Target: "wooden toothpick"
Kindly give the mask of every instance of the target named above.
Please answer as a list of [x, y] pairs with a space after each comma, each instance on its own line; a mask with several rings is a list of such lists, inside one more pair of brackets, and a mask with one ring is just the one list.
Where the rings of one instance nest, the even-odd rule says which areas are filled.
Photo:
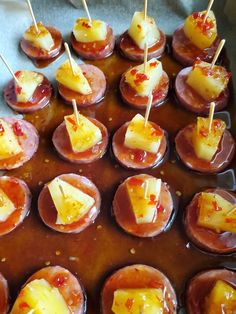
[[90, 25], [92, 24], [92, 20], [90, 15], [86, 1], [87, 0], [82, 0], [82, 3], [86, 12]]
[[147, 197], [148, 189], [149, 183], [148, 185], [148, 180], [145, 181], [144, 192], [144, 199], [145, 199], [149, 198]]
[[147, 14], [147, 4], [148, 0], [144, 0], [144, 19], [146, 22]]
[[211, 132], [213, 119], [215, 108], [215, 102], [211, 102], [210, 106], [209, 119], [208, 134], [212, 133]]
[[71, 53], [68, 45], [65, 41], [64, 46], [66, 51], [70, 64], [73, 75], [75, 76], [74, 63], [73, 63], [74, 61], [71, 55]]
[[146, 109], [145, 116], [144, 127], [146, 127], [148, 120], [152, 104], [153, 99], [153, 95], [151, 94], [150, 93], [148, 100], [147, 108]]
[[60, 185], [62, 184], [59, 184], [59, 188], [64, 199], [66, 198], [66, 196], [62, 186]]
[[146, 41], [144, 51], [144, 73], [146, 73], [147, 67], [148, 52], [148, 46]]
[[226, 41], [225, 39], [222, 39], [219, 45], [215, 54], [212, 62], [210, 68], [212, 69], [214, 66], [221, 52], [222, 48], [223, 48]]
[[36, 32], [39, 33], [38, 25], [37, 24], [34, 13], [32, 7], [30, 0], [27, 0], [28, 7], [33, 21]]
[[77, 106], [76, 101], [75, 99], [72, 99], [72, 103], [75, 117], [77, 125], [79, 125], [79, 118]]
[[11, 74], [16, 83], [19, 85], [19, 80], [18, 80], [10, 66], [6, 60], [3, 56], [3, 55], [0, 54], [0, 57]]
[[207, 8], [205, 18], [204, 16], [204, 21], [203, 22], [205, 23], [209, 14], [210, 11], [214, 2], [214, 0], [210, 0]]

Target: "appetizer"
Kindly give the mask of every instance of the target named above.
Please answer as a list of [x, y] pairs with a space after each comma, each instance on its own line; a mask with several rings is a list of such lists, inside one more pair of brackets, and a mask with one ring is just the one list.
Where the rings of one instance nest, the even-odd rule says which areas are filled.
[[144, 12], [135, 12], [131, 21], [129, 29], [120, 36], [118, 42], [118, 46], [122, 54], [127, 58], [131, 60], [138, 61], [143, 61], [144, 55], [145, 43], [148, 47], [148, 59], [155, 58], [159, 58], [163, 53], [165, 49], [166, 43], [166, 36], [156, 25], [154, 18], [147, 16], [145, 17]]
[[13, 79], [8, 83], [4, 90], [4, 98], [7, 104], [14, 110], [20, 113], [26, 113], [35, 111], [44, 107], [49, 103], [52, 93], [52, 88], [51, 84], [47, 78], [41, 73], [31, 71], [21, 70], [23, 71], [18, 71], [14, 74], [17, 81]]
[[196, 275], [191, 279], [186, 292], [186, 305], [188, 314], [200, 314], [204, 313], [209, 314], [235, 313], [236, 307], [236, 273], [232, 271], [225, 269], [213, 269], [215, 270], [204, 271]]
[[72, 104], [72, 99], [75, 99], [78, 106], [82, 107], [86, 107], [99, 102], [103, 99], [106, 89], [106, 79], [103, 73], [100, 69], [95, 66], [87, 64], [78, 65], [72, 58], [73, 68], [72, 68], [69, 60], [66, 60], [58, 69], [55, 74], [56, 79], [58, 83], [58, 89], [59, 93], [66, 103]]
[[187, 206], [184, 219], [184, 224], [187, 235], [192, 241], [196, 245], [204, 250], [216, 253], [232, 253], [236, 252], [236, 197], [233, 193], [217, 188], [215, 189], [209, 189], [203, 192], [196, 194], [190, 204]]
[[175, 139], [176, 150], [183, 163], [190, 169], [205, 173], [216, 173], [222, 171], [229, 165], [233, 158], [235, 150], [235, 141], [231, 134], [226, 128], [225, 122], [219, 119], [213, 119], [211, 129], [209, 129], [210, 118], [197, 117], [197, 122], [189, 125], [179, 131]]
[[44, 26], [41, 22], [37, 22], [37, 29], [35, 25], [31, 25], [24, 33], [20, 43], [21, 48], [26, 55], [30, 58], [34, 60], [46, 60], [54, 58], [59, 55], [62, 47], [62, 36], [60, 32], [56, 28], [49, 26]]
[[199, 60], [194, 63], [193, 67], [187, 67], [180, 71], [176, 78], [175, 85], [175, 89], [176, 95], [181, 105], [182, 105], [187, 109], [193, 112], [206, 115], [209, 111], [210, 106], [210, 102], [214, 101], [216, 105], [215, 111], [219, 111], [226, 107], [228, 103], [229, 99], [229, 90], [228, 86], [230, 75], [224, 67], [216, 65], [213, 66], [209, 63]]
[[217, 29], [216, 19], [213, 11], [209, 11], [208, 15], [206, 16], [207, 11], [200, 12], [195, 12], [191, 15], [187, 17], [183, 25], [177, 28], [173, 35], [172, 45], [173, 53], [174, 58], [178, 61], [185, 66], [191, 66], [198, 59], [209, 62], [212, 60], [219, 44], [219, 40], [218, 36]]
[[8, 170], [17, 168], [21, 166], [29, 160], [30, 160], [37, 150], [39, 142], [39, 137], [37, 131], [34, 126], [30, 123], [24, 120], [19, 119], [10, 117], [0, 118], [0, 170]]
[[113, 136], [112, 145], [113, 152], [115, 157], [120, 164], [126, 168], [141, 169], [151, 168], [159, 165], [162, 161], [167, 149], [167, 141], [165, 131], [159, 126], [153, 122], [147, 122], [147, 125], [145, 127], [145, 120], [143, 116], [138, 113], [131, 121], [127, 122], [118, 129]]
[[163, 70], [161, 62], [153, 58], [146, 63], [146, 68], [144, 63], [140, 65], [133, 67], [123, 74], [119, 86], [122, 98], [126, 103], [138, 109], [146, 109], [148, 101], [148, 97], [151, 93], [153, 96], [152, 106], [158, 106], [162, 104], [167, 96], [169, 87], [169, 79], [167, 73]]
[[35, 273], [30, 277], [22, 288], [14, 304], [10, 314], [29, 313], [52, 313], [75, 314], [84, 314], [86, 310], [86, 298], [84, 290], [75, 276], [65, 268], [58, 266], [51, 267], [47, 267], [40, 270]]
[[10, 233], [12, 231], [22, 223], [25, 218], [29, 213], [31, 202], [31, 193], [26, 183], [23, 181], [17, 178], [5, 176], [1, 176], [0, 179], [0, 236]]
[[7, 314], [8, 312], [9, 306], [8, 302], [9, 296], [8, 285], [6, 280], [0, 272], [0, 313], [3, 314]]
[[71, 36], [71, 44], [75, 52], [81, 57], [85, 59], [94, 60], [103, 59], [109, 57], [113, 52], [115, 43], [115, 39], [112, 28], [106, 23], [100, 20], [91, 20], [91, 23], [88, 18], [80, 18], [75, 22]]
[[177, 310], [177, 301], [174, 289], [166, 276], [158, 270], [152, 267], [145, 265], [138, 264], [125, 267], [117, 271], [107, 279], [102, 290], [101, 301], [101, 308], [102, 314], [138, 314], [142, 313], [146, 314], [150, 313], [161, 314], [175, 314]]
[[38, 203], [38, 207], [39, 213], [44, 223], [50, 228], [63, 233], [78, 233], [82, 231], [94, 222], [100, 210], [101, 200], [100, 194], [97, 188], [88, 178], [74, 174], [64, 174], [55, 178], [50, 182], [44, 186], [39, 196]]
[[140, 174], [127, 178], [118, 188], [115, 194], [113, 202], [113, 211], [117, 222], [122, 229], [131, 234], [140, 237], [152, 237], [157, 235], [164, 231], [171, 217], [173, 210], [173, 202], [172, 197], [167, 185], [162, 180], [146, 174]]
[[79, 113], [77, 114], [78, 122], [75, 114], [65, 116], [63, 121], [56, 129], [53, 134], [53, 138], [52, 139], [54, 146], [61, 157], [71, 162], [80, 164], [83, 163], [90, 163], [101, 158], [105, 153], [107, 148], [108, 142], [108, 132], [106, 128], [102, 123], [97, 120], [93, 118], [86, 117]]

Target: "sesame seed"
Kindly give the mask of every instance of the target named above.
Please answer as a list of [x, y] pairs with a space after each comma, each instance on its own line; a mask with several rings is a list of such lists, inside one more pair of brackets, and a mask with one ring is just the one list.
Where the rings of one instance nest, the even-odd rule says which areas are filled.
[[49, 163], [50, 160], [49, 159], [45, 159], [44, 161], [45, 163]]
[[137, 251], [133, 248], [132, 249], [131, 247], [130, 252], [133, 256], [136, 252]]
[[79, 169], [79, 173], [82, 173], [84, 171], [81, 169]]
[[180, 191], [176, 191], [176, 195], [180, 197], [182, 194]]
[[47, 266], [48, 266], [52, 263], [50, 261], [46, 261], [45, 264]]
[[5, 262], [6, 260], [5, 256], [4, 258], [1, 259], [1, 262]]
[[113, 120], [112, 117], [109, 117], [108, 121], [112, 121]]
[[38, 184], [40, 186], [44, 183], [41, 181], [39, 181]]
[[97, 228], [98, 229], [102, 229], [102, 225], [98, 225]]
[[176, 163], [176, 160], [171, 160], [171, 163], [174, 164]]
[[57, 256], [61, 255], [61, 253], [58, 249], [55, 253], [56, 257]]
[[164, 171], [160, 171], [160, 174], [163, 175], [164, 175]]
[[77, 261], [79, 259], [77, 257], [71, 256], [69, 258], [70, 261]]

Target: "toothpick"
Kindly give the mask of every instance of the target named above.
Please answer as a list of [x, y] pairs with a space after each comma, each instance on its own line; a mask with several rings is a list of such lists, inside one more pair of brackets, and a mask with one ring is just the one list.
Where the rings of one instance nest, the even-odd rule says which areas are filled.
[[205, 23], [209, 14], [210, 11], [214, 2], [214, 0], [210, 0], [206, 11], [206, 15], [205, 15], [203, 23]]
[[66, 199], [66, 196], [62, 186], [59, 184], [59, 188], [64, 199], [65, 197]]
[[146, 73], [147, 64], [148, 54], [148, 46], [146, 41], [144, 51], [144, 73]]
[[148, 0], [144, 0], [144, 19], [146, 22], [147, 14], [147, 4]]
[[19, 80], [18, 80], [10, 66], [6, 60], [3, 56], [3, 55], [0, 54], [0, 57], [11, 74], [16, 83], [19, 85]]
[[72, 102], [74, 113], [76, 120], [77, 125], [79, 125], [79, 119], [77, 106], [76, 101], [75, 99], [72, 99]]
[[209, 117], [209, 121], [208, 134], [212, 133], [211, 132], [212, 125], [213, 119], [215, 108], [215, 102], [211, 102], [210, 107]]
[[219, 45], [215, 54], [212, 62], [210, 68], [211, 69], [213, 68], [219, 56], [224, 45], [226, 41], [225, 39], [222, 39]]
[[67, 53], [71, 68], [73, 74], [75, 77], [74, 63], [73, 64], [74, 59], [73, 61], [70, 50], [68, 45], [65, 41], [64, 45], [66, 52]]
[[34, 25], [35, 28], [37, 33], [39, 33], [39, 31], [35, 17], [31, 4], [30, 0], [27, 0], [28, 7], [33, 21]]
[[90, 25], [92, 24], [92, 20], [90, 15], [86, 1], [87, 0], [82, 0], [82, 3], [86, 12]]
[[147, 199], [148, 186], [148, 182], [146, 179], [145, 183], [144, 192], [144, 199]]
[[234, 212], [235, 210], [236, 212], [236, 207], [233, 207], [232, 209], [227, 212], [226, 216], [228, 216]]
[[148, 102], [145, 114], [145, 118], [144, 127], [146, 127], [148, 120], [152, 104], [153, 99], [153, 95], [151, 94], [150, 93], [148, 100]]

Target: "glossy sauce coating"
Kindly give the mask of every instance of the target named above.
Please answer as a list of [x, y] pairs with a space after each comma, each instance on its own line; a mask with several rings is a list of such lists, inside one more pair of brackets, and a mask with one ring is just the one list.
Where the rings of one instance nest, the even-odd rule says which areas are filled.
[[1, 314], [6, 314], [8, 310], [9, 305], [8, 304], [9, 293], [8, 289], [8, 285], [6, 280], [0, 272], [0, 310]]

